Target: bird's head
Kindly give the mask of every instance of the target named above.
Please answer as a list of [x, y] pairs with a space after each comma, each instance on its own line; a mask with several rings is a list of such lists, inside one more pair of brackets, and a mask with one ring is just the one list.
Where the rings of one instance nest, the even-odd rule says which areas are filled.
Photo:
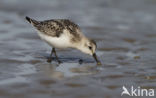
[[90, 40], [86, 39], [87, 40], [83, 41], [83, 43], [81, 47], [81, 51], [87, 54], [92, 55], [94, 54], [97, 47], [96, 42], [94, 40]]
[[98, 60], [95, 52], [97, 47], [96, 42], [94, 40], [86, 39], [82, 41], [81, 47], [79, 47], [79, 50], [82, 51], [82, 52], [90, 55], [93, 56], [96, 61], [98, 65], [101, 65], [100, 61]]

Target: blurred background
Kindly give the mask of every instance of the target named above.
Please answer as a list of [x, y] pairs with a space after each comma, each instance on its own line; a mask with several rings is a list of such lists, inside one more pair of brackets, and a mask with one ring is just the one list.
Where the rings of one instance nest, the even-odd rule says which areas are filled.
[[[149, 89], [156, 89], [156, 32], [156, 0], [0, 0], [0, 98], [66, 98], [127, 98], [130, 96], [121, 96], [122, 88], [123, 85], [129, 88], [133, 85], [135, 88], [139, 87]], [[41, 41], [33, 27], [25, 20], [25, 15], [38, 20], [57, 19], [64, 18], [72, 20], [80, 26], [85, 35], [95, 40], [98, 46], [97, 54], [102, 63], [102, 67], [97, 67], [92, 57], [71, 49], [63, 51], [58, 49], [58, 55], [63, 63], [58, 66], [55, 61], [51, 64], [47, 63], [46, 60], [50, 53], [51, 47], [42, 41]], [[80, 64], [78, 63], [79, 59], [83, 59], [84, 63]], [[145, 95], [141, 98], [147, 98]]]

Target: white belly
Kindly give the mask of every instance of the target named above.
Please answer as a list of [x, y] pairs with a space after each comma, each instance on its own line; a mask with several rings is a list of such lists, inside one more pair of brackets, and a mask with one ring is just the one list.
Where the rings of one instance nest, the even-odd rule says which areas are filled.
[[43, 34], [40, 32], [39, 33], [39, 37], [40, 35], [41, 39], [45, 41], [50, 45], [56, 48], [66, 48], [70, 47], [70, 44], [69, 37], [65, 35], [61, 35], [60, 37], [53, 37]]

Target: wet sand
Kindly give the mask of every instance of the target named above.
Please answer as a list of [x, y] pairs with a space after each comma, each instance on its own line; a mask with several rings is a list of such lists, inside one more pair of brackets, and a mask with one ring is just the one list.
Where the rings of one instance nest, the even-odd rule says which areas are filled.
[[[0, 3], [0, 98], [66, 98], [121, 98], [122, 87], [124, 85], [128, 87], [134, 86], [136, 87], [140, 86], [143, 88], [156, 89], [156, 60], [155, 62], [156, 54], [156, 27], [155, 29], [156, 21], [156, 0], [97, 0], [95, 3], [94, 0], [81, 0], [77, 1], [67, 0], [32, 0], [1, 0]], [[97, 54], [103, 65], [97, 67], [93, 58], [78, 51], [70, 49], [66, 50], [61, 50], [57, 49], [58, 55], [63, 63], [58, 66], [56, 61], [50, 64], [46, 62], [46, 60], [52, 48], [42, 41], [41, 41], [36, 32], [24, 18], [26, 15], [39, 20], [57, 18], [67, 18], [72, 20], [80, 26], [85, 35], [97, 41], [98, 50], [97, 48]], [[83, 63], [79, 65], [79, 59], [83, 59]], [[128, 98], [128, 96], [122, 96], [124, 98]], [[141, 98], [147, 98], [146, 96]]]

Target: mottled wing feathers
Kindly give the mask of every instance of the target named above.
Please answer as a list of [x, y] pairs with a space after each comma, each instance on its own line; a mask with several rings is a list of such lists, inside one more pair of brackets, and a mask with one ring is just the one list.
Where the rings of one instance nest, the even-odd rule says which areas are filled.
[[28, 22], [34, 25], [38, 25], [39, 23], [39, 22], [26, 16], [27, 17], [25, 17]]
[[71, 35], [71, 40], [75, 42], [76, 41], [80, 40], [80, 32], [77, 31], [81, 31], [80, 30], [79, 26], [74, 23], [71, 21], [67, 19], [56, 19], [41, 21], [37, 21], [28, 17], [26, 17], [26, 20], [30, 23], [39, 31], [47, 35], [54, 37], [59, 37], [63, 32], [64, 34], [64, 30], [68, 31]]
[[45, 21], [41, 21], [39, 25], [36, 26], [37, 29], [42, 32], [46, 34], [47, 35], [55, 37], [59, 37], [61, 34], [62, 32], [63, 34], [63, 30], [64, 28], [62, 24], [55, 20], [47, 20]]
[[80, 30], [79, 26], [69, 20], [65, 19], [64, 20], [60, 20], [60, 21], [64, 27], [71, 35], [71, 41], [74, 42], [79, 41], [81, 39], [80, 34]]
[[60, 21], [62, 24], [63, 26], [64, 24], [65, 29], [69, 30], [71, 32], [77, 32], [75, 31], [79, 30], [79, 26], [69, 20], [65, 19]]
[[57, 19], [55, 20], [48, 20], [40, 22], [40, 26], [38, 26], [38, 29], [42, 31], [40, 32], [43, 32], [48, 35], [55, 36], [59, 37], [61, 33], [63, 33], [64, 28], [65, 29], [69, 31], [69, 32], [73, 34], [76, 33], [77, 33], [77, 29], [79, 29], [79, 27], [77, 25], [70, 21], [66, 19]]

